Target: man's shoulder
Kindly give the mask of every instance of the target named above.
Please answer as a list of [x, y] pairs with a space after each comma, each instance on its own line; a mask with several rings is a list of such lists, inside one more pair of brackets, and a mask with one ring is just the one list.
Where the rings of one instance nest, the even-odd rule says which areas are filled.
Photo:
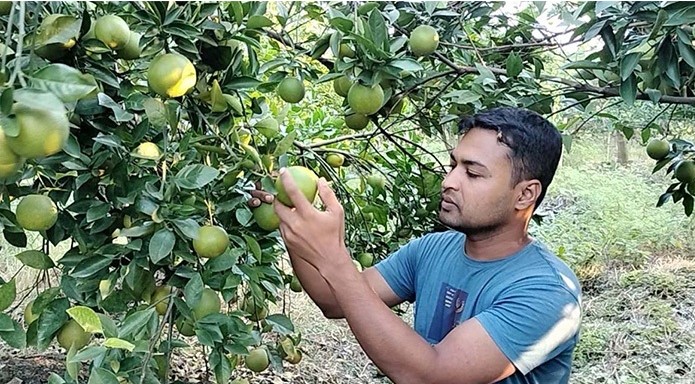
[[432, 232], [425, 234], [420, 237], [413, 240], [412, 243], [419, 247], [436, 248], [459, 247], [466, 236], [463, 233], [452, 230], [444, 230], [446, 231]]
[[[519, 268], [525, 271], [518, 276], [525, 276], [527, 281], [538, 281], [553, 282], [565, 288], [578, 298], [581, 294], [580, 282], [572, 268], [555, 253], [549, 249], [547, 245], [538, 240], [534, 240], [530, 247], [529, 251], [533, 257], [533, 262], [527, 263]], [[517, 273], [521, 271], [517, 270]]]

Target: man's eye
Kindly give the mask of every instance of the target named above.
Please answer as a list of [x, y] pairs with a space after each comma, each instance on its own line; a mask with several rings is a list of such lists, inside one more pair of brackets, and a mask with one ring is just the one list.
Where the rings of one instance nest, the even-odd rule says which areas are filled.
[[474, 173], [468, 172], [467, 171], [468, 176], [472, 178], [478, 178], [482, 176], [479, 175]]

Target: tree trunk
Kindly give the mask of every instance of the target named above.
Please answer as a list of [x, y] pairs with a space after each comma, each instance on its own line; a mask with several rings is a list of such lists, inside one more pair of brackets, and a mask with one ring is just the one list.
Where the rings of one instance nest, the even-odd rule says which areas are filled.
[[609, 151], [610, 161], [615, 162], [623, 166], [627, 165], [629, 160], [628, 156], [627, 141], [623, 133], [617, 130], [613, 130], [610, 137]]

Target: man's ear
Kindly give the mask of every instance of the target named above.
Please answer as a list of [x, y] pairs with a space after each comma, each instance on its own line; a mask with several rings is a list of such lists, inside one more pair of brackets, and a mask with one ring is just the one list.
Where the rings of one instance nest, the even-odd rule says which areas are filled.
[[540, 196], [542, 191], [542, 186], [539, 180], [535, 179], [531, 180], [526, 180], [522, 181], [518, 184], [516, 188], [518, 192], [518, 197], [514, 207], [518, 210], [524, 210], [530, 207], [533, 207]]

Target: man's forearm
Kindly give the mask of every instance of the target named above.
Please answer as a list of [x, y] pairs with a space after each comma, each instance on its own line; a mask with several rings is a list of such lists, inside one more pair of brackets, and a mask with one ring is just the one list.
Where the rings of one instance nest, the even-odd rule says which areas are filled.
[[300, 281], [304, 290], [314, 302], [322, 311], [327, 318], [342, 318], [343, 314], [341, 309], [337, 302], [333, 292], [324, 278], [315, 267], [298, 257], [293, 257], [290, 254], [290, 259], [294, 272]]
[[391, 311], [365, 281], [357, 270], [344, 266], [336, 266], [328, 265], [319, 271], [330, 287], [337, 302], [341, 309], [343, 314], [361, 346], [372, 361], [396, 383], [418, 383], [427, 382], [426, 378], [436, 359], [437, 352], [407, 324]]

